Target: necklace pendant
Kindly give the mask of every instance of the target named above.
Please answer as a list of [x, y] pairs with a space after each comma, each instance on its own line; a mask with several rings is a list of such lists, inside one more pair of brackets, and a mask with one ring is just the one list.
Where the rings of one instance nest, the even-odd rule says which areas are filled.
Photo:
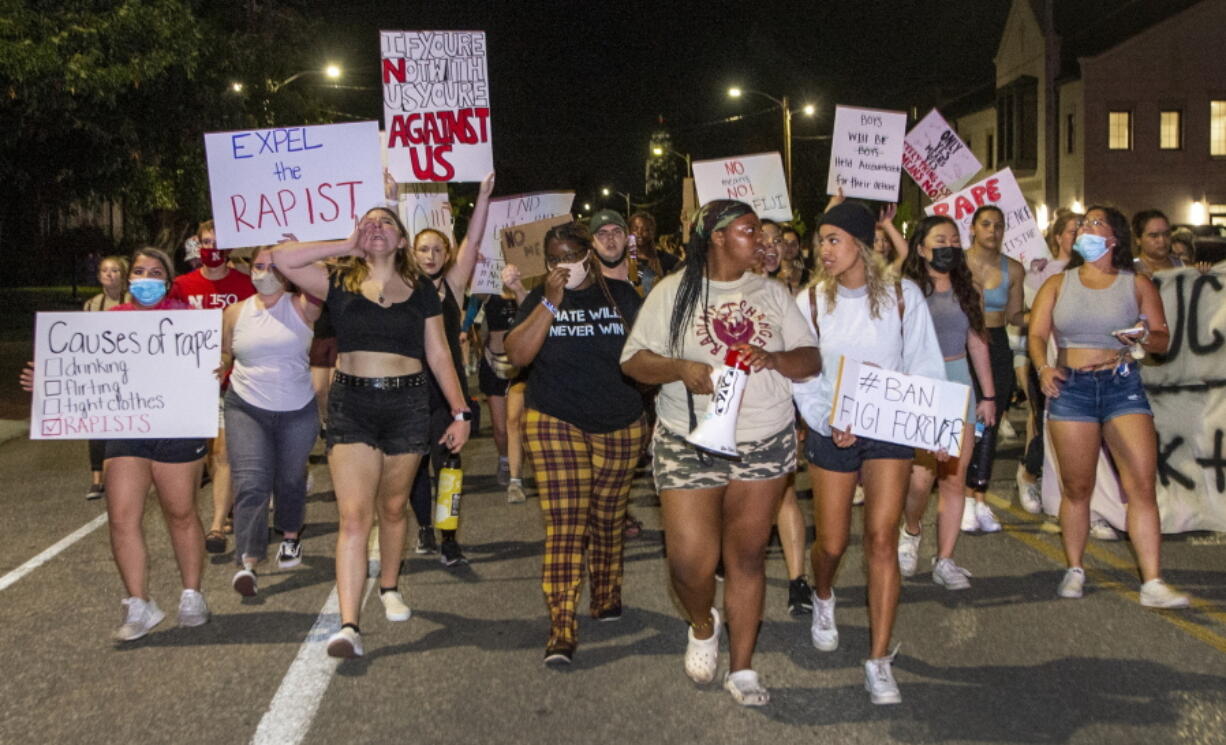
[[385, 303], [385, 299], [383, 294], [381, 293], [380, 292], [378, 299], [379, 304], [382, 305]]

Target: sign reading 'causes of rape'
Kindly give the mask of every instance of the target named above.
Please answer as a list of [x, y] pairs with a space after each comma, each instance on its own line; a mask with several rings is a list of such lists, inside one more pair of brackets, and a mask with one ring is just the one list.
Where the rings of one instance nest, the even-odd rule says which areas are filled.
[[483, 31], [381, 31], [381, 41], [383, 94], [391, 173], [398, 182], [480, 181], [493, 167], [486, 37]]
[[975, 211], [985, 205], [993, 205], [1001, 210], [1005, 219], [1005, 231], [1000, 251], [1017, 260], [1025, 267], [1029, 267], [1031, 260], [1051, 256], [1046, 243], [1029, 207], [1010, 169], [1006, 168], [956, 193], [925, 208], [927, 215], [943, 215], [951, 217], [959, 226], [963, 248], [971, 246], [971, 226]]
[[886, 370], [841, 357], [835, 388], [830, 423], [835, 429], [845, 430], [849, 428], [855, 435], [933, 451], [945, 451], [954, 456], [958, 455], [963, 444], [970, 387], [963, 384]]
[[904, 141], [903, 166], [905, 170], [930, 199], [935, 200], [944, 198], [960, 188], [982, 168], [979, 161], [937, 110], [933, 109], [907, 134]]
[[783, 222], [792, 220], [792, 211], [781, 157], [778, 152], [738, 156], [733, 158], [695, 161], [692, 165], [697, 196], [697, 203], [701, 205], [716, 199], [734, 199], [750, 204], [759, 218]]
[[897, 202], [899, 197], [904, 139], [906, 131], [906, 113], [846, 106], [836, 106], [827, 193], [836, 194], [841, 187], [845, 197]]
[[573, 191], [559, 192], [542, 192], [517, 195], [490, 200], [489, 213], [471, 285], [471, 292], [477, 294], [497, 294], [502, 291], [501, 272], [505, 264], [502, 254], [501, 234], [504, 228], [524, 225], [547, 218], [569, 216], [574, 197]]
[[304, 241], [338, 239], [351, 235], [358, 215], [383, 201], [378, 124], [374, 121], [338, 124], [213, 133], [204, 134], [212, 208], [218, 247], [225, 249], [274, 244], [289, 233]]
[[222, 310], [182, 310], [93, 313], [37, 313], [35, 325], [35, 374], [30, 433], [32, 439], [208, 438], [216, 436], [218, 422], [216, 369], [220, 363]]

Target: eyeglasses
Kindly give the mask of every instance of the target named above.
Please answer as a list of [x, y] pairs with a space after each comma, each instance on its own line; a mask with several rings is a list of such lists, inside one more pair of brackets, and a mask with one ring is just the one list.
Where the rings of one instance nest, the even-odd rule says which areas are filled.
[[1111, 228], [1107, 222], [1100, 219], [1096, 219], [1090, 220], [1086, 219], [1081, 221], [1079, 227], [1084, 228], [1095, 228], [1106, 227]]
[[566, 253], [559, 257], [555, 258], [551, 257], [547, 258], [545, 262], [547, 267], [551, 269], [562, 263], [571, 264], [581, 262], [587, 259], [590, 252], [586, 250], [581, 252], [576, 252]]

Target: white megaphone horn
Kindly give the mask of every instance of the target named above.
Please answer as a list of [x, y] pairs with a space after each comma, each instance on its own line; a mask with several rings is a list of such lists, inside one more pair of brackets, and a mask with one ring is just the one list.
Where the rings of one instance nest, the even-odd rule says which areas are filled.
[[742, 361], [740, 352], [730, 349], [725, 356], [724, 366], [712, 373], [714, 390], [707, 408], [700, 422], [686, 438], [687, 442], [704, 451], [723, 457], [740, 460], [736, 440], [736, 422], [750, 371], [748, 364]]

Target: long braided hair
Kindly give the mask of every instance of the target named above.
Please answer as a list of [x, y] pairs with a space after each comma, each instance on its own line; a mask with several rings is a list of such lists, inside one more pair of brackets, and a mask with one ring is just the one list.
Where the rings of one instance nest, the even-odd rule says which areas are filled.
[[[733, 200], [714, 200], [703, 205], [694, 216], [690, 239], [686, 247], [686, 257], [670, 321], [669, 336], [669, 351], [678, 355], [684, 342], [685, 332], [691, 321], [701, 296], [704, 308], [708, 306], [709, 290], [709, 250], [712, 233], [725, 228], [737, 219], [747, 214], [754, 214], [752, 207], [744, 202]], [[708, 323], [704, 312], [703, 323]]]

